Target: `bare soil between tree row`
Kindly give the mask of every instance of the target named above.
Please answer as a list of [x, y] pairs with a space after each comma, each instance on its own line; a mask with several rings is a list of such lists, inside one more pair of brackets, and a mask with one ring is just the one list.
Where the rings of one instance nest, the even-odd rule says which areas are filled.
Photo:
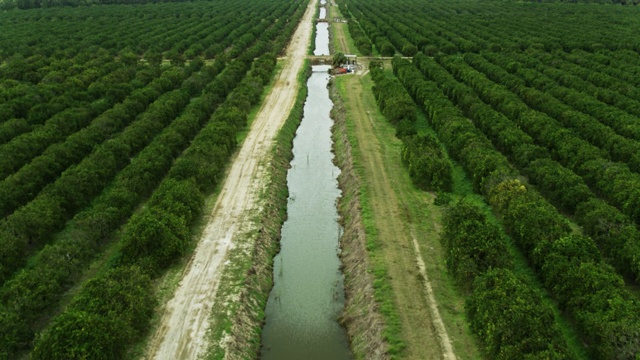
[[275, 137], [290, 112], [299, 89], [296, 79], [303, 66], [310, 39], [312, 20], [317, 0], [311, 0], [309, 5], [286, 51], [285, 64], [271, 92], [266, 98], [254, 121], [248, 134], [233, 161], [204, 231], [192, 257], [184, 271], [182, 278], [172, 298], [166, 305], [156, 332], [151, 338], [147, 353], [147, 358], [172, 360], [183, 359], [194, 359], [206, 351], [208, 344], [206, 332], [209, 327], [210, 310], [216, 299], [216, 294], [228, 252], [234, 245], [234, 238], [246, 232], [242, 225], [251, 222], [246, 218], [254, 213], [259, 203], [258, 194], [266, 183], [266, 173], [261, 162], [268, 156]]

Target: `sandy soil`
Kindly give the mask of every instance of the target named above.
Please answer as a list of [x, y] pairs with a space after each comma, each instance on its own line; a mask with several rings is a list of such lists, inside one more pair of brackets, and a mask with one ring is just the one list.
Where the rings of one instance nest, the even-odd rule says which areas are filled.
[[287, 117], [292, 107], [298, 91], [297, 76], [303, 65], [311, 34], [312, 18], [317, 0], [312, 0], [288, 47], [284, 66], [271, 93], [267, 96], [251, 127], [250, 131], [232, 164], [204, 232], [176, 290], [173, 298], [166, 304], [160, 325], [150, 341], [147, 358], [172, 360], [183, 359], [195, 359], [207, 349], [206, 331], [209, 327], [210, 310], [216, 299], [216, 293], [228, 251], [234, 247], [234, 237], [239, 235], [248, 214], [254, 213], [258, 203], [257, 195], [266, 182], [264, 170], [260, 162], [268, 156], [275, 136]]
[[363, 87], [358, 76], [346, 76], [346, 101], [352, 109], [349, 116], [353, 122], [365, 177], [366, 184], [378, 237], [384, 244], [382, 252], [389, 272], [390, 282], [395, 294], [395, 302], [402, 325], [402, 337], [405, 341], [406, 347], [403, 357], [410, 359], [456, 359], [450, 340], [438, 309], [423, 259], [408, 212], [403, 205], [403, 194], [397, 194], [392, 183], [397, 180], [390, 166], [399, 163], [399, 159], [390, 159], [389, 150], [379, 138], [379, 130], [363, 101]]

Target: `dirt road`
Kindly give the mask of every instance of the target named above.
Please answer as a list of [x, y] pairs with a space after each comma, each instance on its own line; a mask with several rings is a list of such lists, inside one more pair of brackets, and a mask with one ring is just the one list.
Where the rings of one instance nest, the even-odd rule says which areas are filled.
[[331, 36], [335, 37], [338, 43], [339, 47], [336, 51], [341, 52], [345, 54], [355, 54], [354, 50], [349, 47], [346, 41], [346, 37], [344, 33], [346, 25], [343, 23], [333, 23], [331, 28], [334, 32]]
[[261, 162], [269, 153], [274, 138], [292, 108], [298, 89], [296, 78], [303, 65], [311, 34], [312, 18], [317, 0], [311, 0], [308, 8], [288, 47], [284, 66], [271, 93], [267, 96], [253, 123], [249, 133], [233, 162], [203, 234], [176, 290], [174, 296], [167, 304], [157, 331], [152, 337], [147, 353], [147, 358], [172, 360], [183, 359], [195, 359], [207, 349], [206, 331], [209, 327], [210, 310], [215, 300], [220, 278], [228, 252], [234, 245], [234, 237], [246, 229], [242, 228], [248, 214], [254, 213], [258, 203], [257, 195], [266, 182], [264, 170], [261, 166]]
[[364, 183], [367, 191], [378, 238], [384, 243], [384, 255], [402, 327], [402, 334], [406, 347], [403, 357], [409, 359], [456, 359], [451, 343], [436, 303], [421, 252], [415, 234], [411, 219], [414, 214], [405, 208], [407, 194], [397, 193], [398, 173], [402, 171], [397, 149], [390, 149], [381, 138], [390, 134], [384, 134], [370, 114], [371, 109], [364, 104], [363, 97], [370, 96], [368, 103], [375, 104], [371, 93], [364, 94], [360, 76], [345, 76], [340, 80], [345, 81], [346, 95], [345, 101], [349, 109], [347, 117], [353, 124], [364, 175]]

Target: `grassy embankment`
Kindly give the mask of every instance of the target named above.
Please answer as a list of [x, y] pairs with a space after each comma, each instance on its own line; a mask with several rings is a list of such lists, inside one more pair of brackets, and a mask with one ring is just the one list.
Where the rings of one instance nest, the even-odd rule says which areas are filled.
[[[439, 345], [432, 330], [431, 315], [428, 310], [428, 300], [420, 290], [425, 280], [417, 269], [415, 256], [411, 242], [414, 237], [419, 240], [420, 252], [444, 322], [457, 357], [461, 359], [479, 358], [477, 348], [464, 318], [464, 300], [455, 288], [446, 270], [443, 253], [439, 241], [439, 232], [441, 209], [433, 204], [433, 195], [416, 189], [400, 162], [401, 143], [395, 136], [395, 130], [380, 113], [370, 90], [373, 83], [369, 75], [363, 76], [345, 76], [336, 78], [333, 94], [337, 109], [344, 105], [344, 122], [337, 117], [337, 126], [341, 126], [347, 139], [336, 139], [337, 159], [342, 159], [346, 150], [350, 147], [355, 171], [351, 175], [357, 179], [343, 182], [348, 186], [358, 185], [358, 189], [343, 189], [346, 195], [343, 200], [346, 204], [353, 200], [348, 198], [351, 194], [358, 198], [364, 230], [369, 271], [374, 277], [374, 293], [385, 322], [384, 337], [389, 347], [388, 352], [392, 357], [415, 358], [440, 358]], [[333, 51], [358, 54], [345, 23], [331, 23], [331, 47]], [[341, 17], [338, 7], [330, 7], [330, 18]], [[354, 352], [361, 358], [367, 358], [366, 352], [358, 354], [358, 343], [354, 342]], [[398, 208], [381, 210], [389, 201]], [[348, 209], [349, 205], [343, 205], [342, 210]]]
[[272, 272], [273, 266], [273, 259], [279, 248], [280, 232], [282, 224], [286, 218], [288, 192], [286, 179], [289, 163], [293, 155], [291, 151], [296, 130], [302, 118], [302, 112], [307, 93], [306, 82], [310, 68], [308, 62], [298, 79], [300, 89], [290, 114], [275, 140], [270, 159], [265, 160], [268, 168], [267, 184], [259, 200], [264, 204], [262, 212], [252, 217], [257, 225], [250, 227], [260, 230], [245, 234], [238, 239], [240, 245], [230, 251], [229, 264], [223, 274], [217, 296], [218, 300], [213, 307], [210, 320], [212, 325], [209, 334], [210, 347], [206, 359], [239, 358], [257, 358], [259, 353], [264, 310], [273, 282]]
[[[314, 24], [312, 27], [311, 41], [309, 43], [309, 47], [307, 53], [307, 55], [312, 55], [314, 54], [315, 46], [316, 30], [316, 26]], [[318, 19], [320, 10], [319, 3], [318, 1], [318, 6], [316, 6], [315, 12], [312, 19], [314, 22]]]
[[[419, 190], [414, 187], [400, 161], [401, 142], [395, 137], [395, 130], [380, 113], [371, 92], [362, 89], [369, 89], [373, 84], [369, 76], [343, 76], [335, 80], [336, 109], [343, 105], [345, 121], [335, 118], [344, 129], [335, 133], [344, 133], [348, 142], [336, 141], [337, 156], [340, 160], [347, 147], [351, 148], [356, 180], [346, 184], [357, 185], [357, 189], [344, 189], [346, 195], [358, 196], [366, 244], [369, 271], [374, 277], [374, 295], [385, 322], [384, 337], [388, 344], [391, 357], [423, 359], [440, 358], [440, 346], [437, 340], [438, 334], [433, 332], [427, 299], [421, 290], [426, 280], [419, 272], [416, 265], [416, 256], [411, 241], [415, 236], [419, 243], [421, 256], [442, 317], [457, 357], [461, 359], [473, 359], [479, 357], [475, 342], [470, 333], [464, 317], [464, 299], [457, 291], [447, 272], [444, 262], [444, 253], [439, 242], [439, 231], [442, 208], [433, 205], [433, 195]], [[350, 202], [349, 197], [345, 196], [345, 202]], [[366, 358], [366, 353], [358, 357]], [[354, 343], [354, 352], [358, 349]]]

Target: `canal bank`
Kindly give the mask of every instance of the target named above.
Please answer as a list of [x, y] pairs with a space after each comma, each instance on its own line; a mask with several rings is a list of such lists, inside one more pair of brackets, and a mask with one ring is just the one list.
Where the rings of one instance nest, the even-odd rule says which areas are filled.
[[341, 321], [346, 327], [351, 343], [351, 349], [356, 359], [379, 360], [388, 359], [388, 344], [383, 340], [384, 320], [379, 312], [380, 305], [376, 302], [373, 283], [374, 279], [371, 273], [373, 269], [367, 250], [365, 229], [360, 198], [360, 192], [362, 188], [354, 163], [352, 155], [352, 145], [349, 139], [347, 127], [346, 114], [343, 101], [333, 82], [330, 86], [330, 96], [334, 104], [331, 115], [335, 122], [333, 137], [337, 165], [342, 170], [338, 179], [340, 188], [344, 192], [338, 203], [338, 208], [344, 233], [340, 240], [341, 250], [340, 256], [343, 266], [345, 293], [345, 307]]
[[227, 324], [226, 336], [217, 339], [218, 343], [215, 347], [222, 351], [212, 352], [208, 359], [247, 359], [258, 358], [261, 340], [261, 331], [264, 320], [264, 309], [271, 289], [273, 285], [273, 260], [278, 251], [282, 225], [286, 219], [286, 210], [288, 195], [286, 183], [289, 163], [293, 158], [292, 143], [297, 129], [302, 119], [303, 109], [307, 94], [306, 80], [311, 74], [311, 67], [307, 61], [298, 79], [299, 90], [292, 109], [275, 139], [268, 167], [268, 183], [263, 194], [264, 210], [260, 215], [259, 221], [260, 225], [253, 249], [249, 260], [251, 264], [247, 272], [242, 276], [244, 280], [240, 294], [235, 298], [238, 308]]

